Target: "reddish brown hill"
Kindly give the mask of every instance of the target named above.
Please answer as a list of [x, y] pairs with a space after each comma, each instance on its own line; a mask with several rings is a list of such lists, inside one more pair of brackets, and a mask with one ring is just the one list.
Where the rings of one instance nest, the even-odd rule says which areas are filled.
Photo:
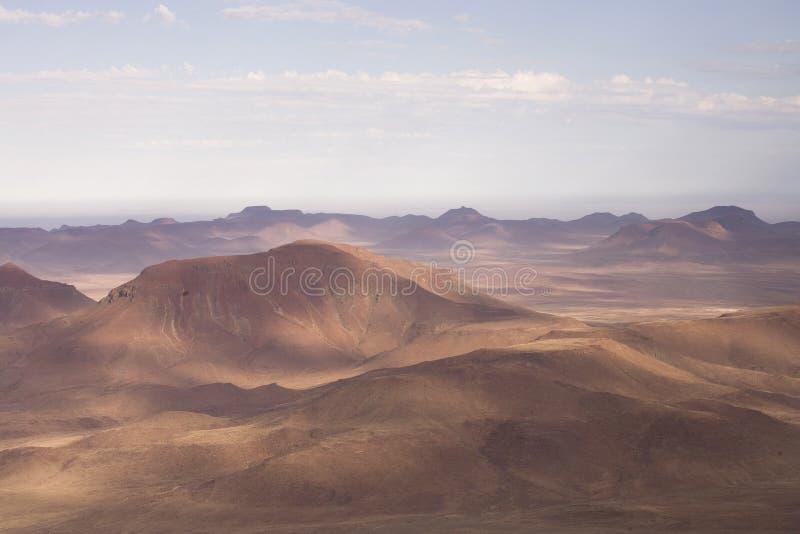
[[714, 262], [726, 259], [741, 262], [765, 261], [776, 259], [796, 258], [800, 249], [800, 242], [793, 223], [789, 222], [772, 225], [758, 218], [752, 211], [732, 206], [718, 206], [708, 210], [691, 213], [679, 219], [669, 219], [623, 226], [614, 234], [586, 250], [578, 253], [578, 257], [585, 259], [618, 261], [631, 260], [658, 261], [668, 259], [677, 259]]
[[716, 221], [694, 223], [682, 221], [660, 221], [628, 225], [586, 252], [591, 254], [640, 256], [644, 258], [682, 257], [693, 256], [707, 256], [721, 254], [730, 248], [732, 235]]
[[696, 223], [711, 222], [718, 222], [722, 227], [731, 232], [745, 234], [762, 233], [769, 230], [770, 224], [757, 217], [753, 211], [744, 209], [736, 206], [716, 206], [707, 210], [691, 213], [680, 218], [680, 220]]
[[[4, 379], [38, 386], [146, 381], [177, 385], [218, 382], [257, 385], [295, 377], [357, 372], [356, 367], [370, 358], [415, 345], [420, 354], [398, 356], [401, 363], [428, 356], [423, 350], [435, 342], [434, 358], [509, 341], [498, 336], [488, 337], [474, 324], [522, 321], [528, 326], [517, 332], [518, 341], [527, 341], [569, 321], [510, 306], [485, 296], [456, 292], [456, 286], [435, 289], [447, 279], [447, 272], [435, 271], [444, 279], [433, 278], [427, 270], [409, 262], [381, 257], [353, 247], [306, 241], [284, 246], [262, 254], [172, 261], [145, 269], [139, 277], [115, 289], [92, 310], [20, 336], [29, 336], [33, 347], [12, 374], [6, 373]], [[319, 279], [304, 290], [300, 279], [310, 274]], [[276, 281], [271, 291], [265, 287], [269, 278]], [[286, 280], [283, 289], [280, 280], [282, 273]], [[251, 280], [261, 288], [255, 292]], [[471, 331], [458, 330], [468, 324]]]
[[[381, 370], [317, 389], [304, 401], [258, 418], [258, 424], [278, 435], [306, 427], [317, 429], [317, 438], [308, 436], [294, 449], [265, 457], [263, 461], [195, 485], [190, 492], [200, 502], [228, 502], [248, 506], [305, 510], [323, 505], [367, 514], [460, 513], [477, 510], [501, 510], [511, 515], [538, 509], [544, 503], [569, 502], [571, 507], [558, 512], [561, 525], [582, 522], [570, 514], [576, 509], [595, 510], [583, 523], [595, 526], [599, 514], [616, 528], [634, 523], [645, 503], [670, 503], [668, 513], [655, 506], [647, 515], [647, 521], [664, 524], [680, 516], [690, 530], [705, 531], [703, 515], [716, 516], [722, 531], [743, 526], [788, 531], [798, 512], [788, 503], [798, 495], [796, 484], [800, 476], [798, 380], [782, 374], [791, 369], [798, 339], [797, 307], [774, 310], [760, 310], [712, 320], [654, 324], [617, 331], [589, 330], [568, 332], [571, 339], [553, 338], [508, 348], [488, 350], [400, 369]], [[737, 495], [774, 496], [776, 500], [738, 515], [727, 512], [725, 503]], [[722, 373], [716, 375], [687, 360], [708, 358], [725, 366], [752, 389], [743, 392]], [[786, 362], [757, 370], [739, 356], [744, 351], [770, 351], [765, 360]], [[698, 332], [681, 345], [681, 331]], [[697, 343], [703, 334], [710, 340]]]
[[690, 358], [721, 371], [734, 368], [790, 377], [796, 380], [800, 379], [800, 306], [788, 306], [727, 314], [718, 318], [701, 320], [646, 323], [634, 325], [625, 330], [624, 339], [626, 343], [647, 350], [655, 351], [662, 358]]
[[79, 292], [73, 286], [38, 279], [12, 263], [6, 263], [0, 267], [0, 333], [9, 331], [38, 322], [47, 321], [74, 311], [93, 305], [93, 301]]

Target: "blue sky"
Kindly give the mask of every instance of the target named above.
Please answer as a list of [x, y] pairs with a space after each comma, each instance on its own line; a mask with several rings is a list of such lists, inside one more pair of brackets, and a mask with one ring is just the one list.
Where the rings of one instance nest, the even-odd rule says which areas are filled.
[[498, 217], [577, 216], [589, 211], [642, 211], [653, 217], [677, 215], [716, 203], [751, 206], [769, 220], [800, 219], [800, 2], [478, 2], [278, 0], [132, 2], [75, 0], [39, 1], [0, 0], [0, 222], [117, 220], [131, 216], [172, 215], [185, 218], [223, 214], [248, 204], [385, 214], [410, 211], [430, 214], [466, 203]]

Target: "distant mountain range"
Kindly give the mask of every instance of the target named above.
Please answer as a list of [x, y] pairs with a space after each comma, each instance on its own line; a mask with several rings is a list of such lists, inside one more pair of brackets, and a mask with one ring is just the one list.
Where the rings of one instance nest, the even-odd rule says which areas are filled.
[[454, 240], [467, 239], [482, 247], [537, 246], [560, 243], [584, 246], [611, 234], [626, 223], [647, 221], [644, 216], [635, 213], [620, 217], [607, 213], [596, 213], [570, 222], [551, 219], [500, 220], [487, 217], [470, 208], [453, 209], [437, 218], [414, 215], [380, 218], [349, 214], [305, 213], [299, 210], [274, 210], [264, 206], [251, 206], [237, 213], [209, 221], [180, 222], [167, 218], [160, 218], [147, 223], [131, 220], [119, 225], [65, 226], [49, 231], [39, 228], [0, 228], [0, 259], [15, 262], [39, 272], [137, 272], [149, 265], [172, 259], [261, 252], [300, 239], [316, 239], [365, 246], [381, 251], [397, 250], [447, 251]]
[[666, 258], [726, 251], [744, 244], [750, 249], [780, 252], [800, 236], [800, 222], [770, 224], [761, 220], [750, 211], [735, 207], [717, 207], [676, 219], [652, 221], [637, 212], [619, 216], [608, 213], [594, 213], [572, 221], [541, 218], [518, 220], [493, 219], [467, 207], [452, 209], [437, 218], [415, 215], [375, 218], [353, 214], [305, 213], [299, 210], [274, 210], [264, 206], [251, 206], [237, 213], [209, 221], [179, 222], [169, 218], [160, 218], [147, 223], [131, 220], [119, 225], [65, 226], [49, 231], [39, 228], [0, 228], [0, 261], [13, 261], [39, 274], [58, 274], [66, 272], [109, 273], [139, 272], [146, 266], [173, 259], [262, 252], [299, 239], [313, 239], [351, 244], [403, 256], [416, 252], [432, 255], [445, 255], [455, 240], [468, 240], [482, 250], [523, 255], [527, 254], [565, 252], [588, 249], [594, 256], [608, 254], [617, 257], [647, 253]]
[[672, 258], [698, 260], [714, 260], [724, 257], [753, 260], [758, 255], [770, 258], [800, 255], [800, 222], [770, 224], [757, 217], [754, 212], [734, 206], [718, 206], [704, 211], [694, 212], [680, 218], [643, 222], [624, 226], [611, 236], [581, 253], [584, 256], [613, 260], [627, 258], [661, 259]]
[[487, 217], [472, 208], [462, 207], [448, 211], [439, 217], [379, 244], [380, 248], [396, 250], [426, 250], [437, 251], [451, 246], [455, 240], [468, 240], [477, 246], [490, 249], [504, 248], [510, 246], [535, 246], [539, 248], [557, 244], [586, 244], [610, 234], [626, 224], [644, 222], [648, 220], [645, 216], [635, 213], [619, 216], [608, 213], [596, 213], [571, 221], [562, 221], [553, 219], [535, 218], [524, 220], [500, 220]]

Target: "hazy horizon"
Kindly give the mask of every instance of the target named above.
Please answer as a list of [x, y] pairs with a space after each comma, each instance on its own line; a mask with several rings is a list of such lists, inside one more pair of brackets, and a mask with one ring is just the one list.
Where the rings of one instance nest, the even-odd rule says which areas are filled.
[[180, 222], [186, 222], [217, 219], [238, 212], [248, 206], [259, 206], [264, 205], [276, 210], [298, 209], [306, 213], [336, 213], [365, 215], [377, 218], [412, 214], [437, 217], [449, 209], [465, 206], [475, 209], [484, 215], [497, 219], [510, 219], [549, 218], [563, 220], [573, 220], [592, 213], [605, 212], [621, 215], [633, 212], [640, 213], [651, 219], [677, 218], [692, 212], [705, 210], [718, 205], [733, 205], [754, 211], [761, 219], [771, 223], [800, 220], [800, 210], [791, 208], [775, 210], [769, 198], [746, 204], [734, 200], [717, 202], [712, 199], [685, 199], [667, 204], [656, 199], [643, 200], [611, 201], [573, 198], [561, 203], [538, 199], [540, 203], [527, 206], [504, 205], [499, 202], [461, 202], [456, 200], [451, 204], [436, 204], [428, 203], [367, 206], [356, 204], [310, 202], [299, 199], [295, 205], [289, 200], [254, 199], [246, 201], [219, 203], [214, 206], [207, 205], [199, 208], [179, 204], [175, 206], [159, 205], [123, 208], [112, 211], [97, 210], [38, 213], [34, 210], [16, 215], [6, 210], [0, 217], [0, 228], [17, 227], [40, 227], [50, 230], [64, 225], [77, 226], [88, 226], [100, 224], [121, 224], [128, 220], [147, 222], [163, 217], [173, 218]]

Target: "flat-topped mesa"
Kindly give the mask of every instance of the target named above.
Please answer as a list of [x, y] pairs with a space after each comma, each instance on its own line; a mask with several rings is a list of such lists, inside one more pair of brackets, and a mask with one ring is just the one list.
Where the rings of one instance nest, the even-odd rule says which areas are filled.
[[233, 212], [228, 214], [223, 220], [233, 220], [237, 219], [263, 215], [269, 215], [272, 211], [271, 207], [265, 206], [248, 206], [243, 209], [239, 212]]
[[237, 214], [246, 216], [262, 214], [271, 212], [273, 210], [267, 206], [246, 206], [242, 211]]
[[768, 223], [757, 217], [753, 211], [744, 209], [737, 206], [716, 206], [707, 210], [691, 213], [680, 218], [679, 220], [696, 223], [713, 221], [717, 222], [727, 230], [734, 232], [743, 233], [762, 232], [770, 226]]
[[270, 224], [285, 222], [300, 222], [306, 215], [300, 210], [295, 209], [285, 210], [276, 210], [266, 206], [249, 206], [237, 213], [231, 213], [223, 220], [233, 224], [243, 224], [247, 225]]

